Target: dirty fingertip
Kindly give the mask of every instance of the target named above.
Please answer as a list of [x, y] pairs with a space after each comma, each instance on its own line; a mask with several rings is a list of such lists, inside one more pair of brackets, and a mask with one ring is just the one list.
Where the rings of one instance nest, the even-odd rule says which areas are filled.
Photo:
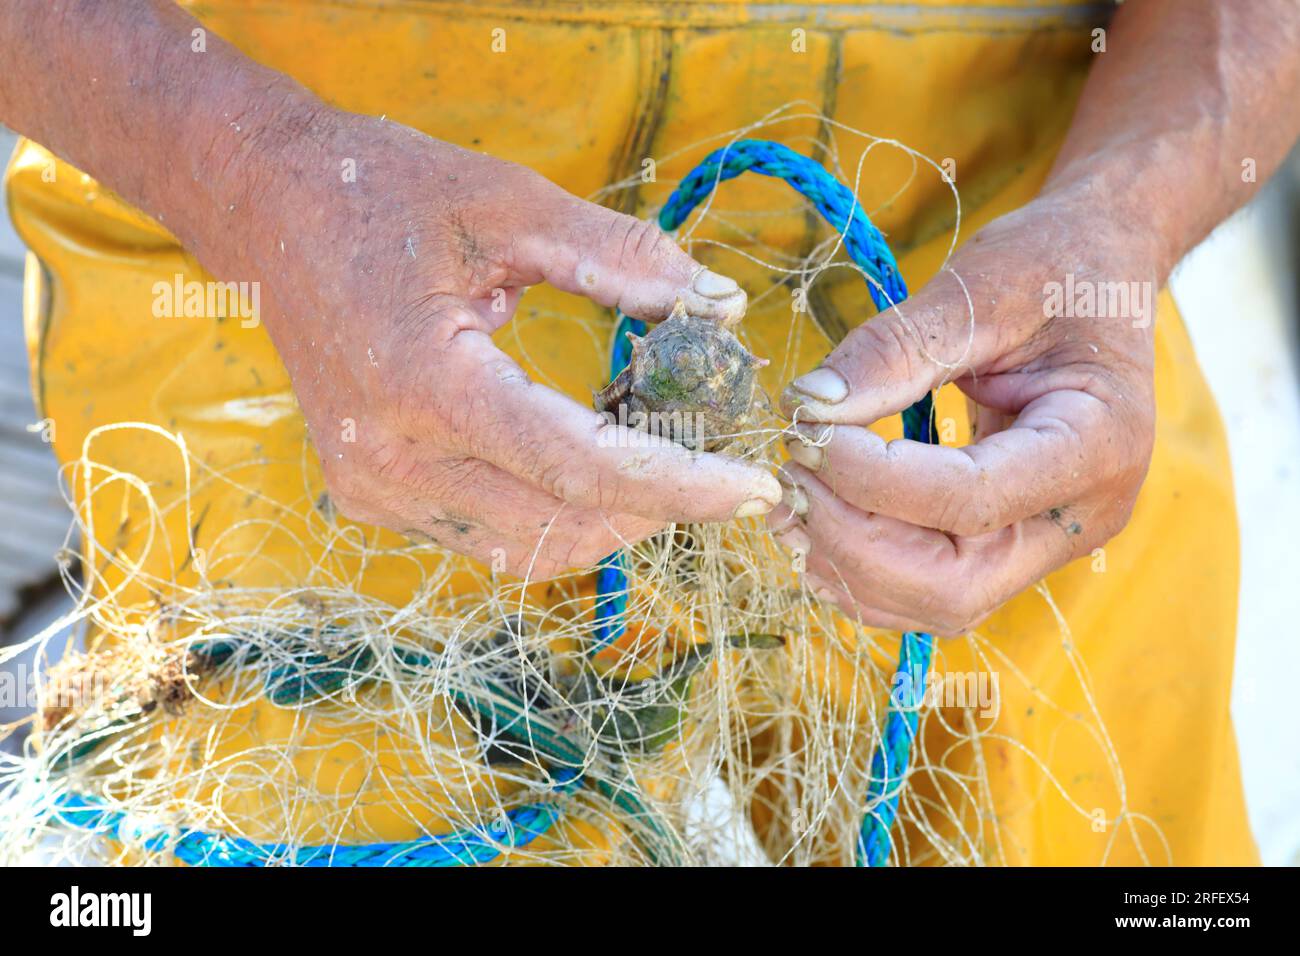
[[842, 403], [849, 393], [848, 381], [839, 372], [830, 367], [822, 366], [796, 379], [790, 384], [789, 389], [794, 395], [815, 403], [831, 405]]
[[776, 506], [771, 502], [758, 497], [742, 502], [735, 510], [733, 517], [739, 519], [762, 516], [770, 512]]
[[739, 285], [734, 279], [714, 272], [702, 266], [693, 274], [691, 285], [692, 291], [711, 299], [722, 299], [730, 296], [739, 290]]
[[782, 487], [776, 476], [766, 471], [760, 471], [758, 479], [753, 486], [753, 497], [762, 499], [770, 503], [773, 508], [782, 501], [783, 495]]
[[[713, 294], [703, 294], [695, 288], [682, 291], [680, 299], [687, 312], [696, 316], [717, 321], [727, 326], [737, 325], [743, 318], [747, 308], [747, 293], [732, 280], [726, 279], [731, 286], [730, 291]], [[720, 280], [726, 278], [713, 273], [705, 273]]]
[[781, 504], [783, 496], [781, 485], [772, 474], [760, 470], [754, 477], [747, 482], [742, 498], [735, 508], [732, 516], [737, 519], [756, 517], [766, 515]]

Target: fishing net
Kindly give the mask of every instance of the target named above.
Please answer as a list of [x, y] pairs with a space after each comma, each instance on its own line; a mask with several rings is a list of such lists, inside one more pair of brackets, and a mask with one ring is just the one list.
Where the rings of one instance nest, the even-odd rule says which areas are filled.
[[[887, 859], [900, 865], [1014, 863], [1006, 827], [1051, 796], [1065, 825], [1104, 831], [1099, 864], [1122, 833], [1139, 852], [1159, 829], [1127, 806], [1121, 769], [1091, 696], [1086, 669], [1044, 585], [1036, 595], [1059, 623], [1053, 666], [1071, 671], [1085, 706], [1066, 715], [1108, 768], [1106, 805], [1076, 797], [1047, 752], [1037, 753], [998, 730], [1004, 699], [1060, 710], [1027, 671], [979, 631], [935, 644], [906, 775], [887, 793], [871, 798], [872, 766], [892, 700], [898, 707], [900, 636], [865, 626], [816, 598], [804, 583], [800, 556], [781, 549], [760, 520], [670, 528], [616, 555], [619, 589], [611, 592], [599, 568], [542, 581], [516, 580], [430, 544], [350, 523], [332, 509], [310, 448], [294, 461], [259, 458], [215, 467], [191, 452], [184, 438], [154, 424], [131, 422], [96, 428], [62, 472], [74, 524], [60, 562], [75, 608], [41, 632], [4, 651], [0, 663], [33, 648], [40, 656], [71, 627], [86, 645], [38, 678], [36, 715], [6, 732], [27, 735], [20, 754], [0, 764], [0, 861], [351, 865], [576, 864], [852, 864], [860, 861], [862, 824], [888, 799], [898, 804]], [[779, 278], [751, 300], [750, 316], [783, 312], [788, 348], [772, 355], [765, 383], [788, 381], [799, 342], [812, 336], [824, 352], [839, 336], [813, 309], [790, 309], [791, 289], [811, 302], [818, 281], [832, 270], [864, 271], [844, 254], [845, 233], [830, 228], [812, 248], [794, 252], [764, 246], [746, 213], [730, 209], [719, 189], [678, 232], [688, 251], [733, 255]], [[867, 159], [879, 149], [907, 156], [915, 176], [943, 176], [937, 165], [900, 144], [847, 129], [797, 104], [657, 161], [660, 171], [689, 167], [706, 151], [795, 121], [837, 128], [837, 137], [783, 137], [857, 192]], [[766, 384], [725, 453], [776, 468], [788, 424]], [[994, 801], [990, 753], [1012, 754], [1023, 777], [1015, 807]], [[166, 467], [138, 475], [100, 448], [164, 447]], [[615, 342], [613, 319], [601, 326], [574, 321], [573, 336], [608, 355]], [[298, 474], [300, 495], [268, 495], [259, 475]], [[253, 518], [235, 519], [212, 502], [256, 502]], [[772, 192], [783, 213], [812, 208], [793, 192]], [[514, 334], [526, 367], [528, 316], [521, 311]], [[594, 197], [607, 202], [636, 183], [629, 179]], [[962, 355], [933, 357], [955, 371]]]

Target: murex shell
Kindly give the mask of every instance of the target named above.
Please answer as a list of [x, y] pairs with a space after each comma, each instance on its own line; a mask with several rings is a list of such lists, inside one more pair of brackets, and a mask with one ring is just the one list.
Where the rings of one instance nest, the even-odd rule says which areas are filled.
[[744, 427], [754, 400], [757, 370], [768, 362], [751, 354], [730, 331], [718, 323], [688, 314], [679, 301], [668, 318], [643, 337], [629, 336], [632, 352], [628, 366], [593, 398], [595, 410], [615, 416], [619, 424], [660, 435], [695, 450], [715, 451], [729, 444]]

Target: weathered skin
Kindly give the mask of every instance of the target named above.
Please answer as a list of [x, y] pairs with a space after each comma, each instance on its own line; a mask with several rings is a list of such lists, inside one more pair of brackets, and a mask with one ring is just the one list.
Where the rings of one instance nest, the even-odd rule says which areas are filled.
[[[543, 577], [590, 563], [671, 523], [721, 521], [768, 512], [781, 493], [775, 478], [731, 456], [690, 455], [680, 448], [628, 448], [581, 406], [529, 379], [492, 342], [525, 288], [544, 282], [644, 319], [659, 319], [681, 293], [692, 312], [726, 322], [743, 315], [744, 293], [704, 268], [648, 223], [578, 199], [525, 169], [418, 134], [394, 122], [342, 112], [210, 35], [205, 54], [191, 52], [192, 17], [166, 0], [10, 0], [0, 4], [0, 120], [63, 156], [165, 225], [216, 277], [261, 282], [264, 322], [289, 372], [334, 501], [347, 517], [421, 535], [487, 563], [504, 549], [509, 572]], [[863, 623], [889, 628], [961, 633], [1023, 587], [1102, 544], [1125, 524], [1143, 480], [1155, 435], [1152, 342], [1128, 321], [1043, 317], [1043, 285], [1072, 274], [1160, 285], [1178, 259], [1264, 182], [1289, 151], [1298, 130], [1300, 8], [1291, 0], [1228, 4], [1204, 0], [1149, 0], [1122, 5], [1110, 24], [1064, 145], [1038, 199], [968, 241], [940, 280], [918, 290], [906, 306], [860, 324], [790, 397], [802, 425], [835, 424], [834, 434], [792, 440], [788, 500], [769, 520], [788, 545], [810, 555], [808, 575]], [[979, 441], [966, 450], [877, 442], [868, 426], [951, 379], [975, 402]], [[358, 157], [363, 175], [340, 191], [339, 158]], [[356, 444], [339, 438], [344, 417], [359, 424]], [[1043, 515], [1054, 507], [1069, 515], [1064, 528]]]
[[593, 398], [595, 410], [618, 416], [621, 423], [666, 437], [695, 450], [715, 451], [731, 443], [744, 427], [755, 398], [756, 371], [768, 363], [750, 353], [728, 329], [716, 322], [689, 315], [679, 301], [668, 318], [641, 338], [631, 336], [632, 356], [628, 367]]
[[[590, 408], [530, 378], [491, 338], [513, 318], [524, 289], [544, 283], [648, 321], [663, 320], [679, 297], [691, 312], [725, 324], [744, 316], [745, 290], [691, 258], [653, 223], [582, 200], [531, 170], [424, 135], [394, 121], [333, 108], [286, 76], [259, 66], [209, 29], [201, 55], [190, 48], [199, 23], [171, 0], [123, 0], [105, 5], [69, 0], [8, 0], [0, 4], [0, 122], [41, 143], [161, 222], [214, 277], [259, 282], [262, 321], [291, 378], [333, 506], [345, 518], [389, 528], [490, 564], [504, 554], [503, 572], [538, 579], [585, 566], [672, 523], [719, 522], [768, 513], [782, 498], [778, 480], [760, 466], [729, 456], [694, 455], [680, 446], [641, 447], [604, 428]], [[338, 168], [343, 157], [356, 159], [357, 182], [342, 183]], [[356, 423], [355, 442], [341, 439], [344, 418]]]

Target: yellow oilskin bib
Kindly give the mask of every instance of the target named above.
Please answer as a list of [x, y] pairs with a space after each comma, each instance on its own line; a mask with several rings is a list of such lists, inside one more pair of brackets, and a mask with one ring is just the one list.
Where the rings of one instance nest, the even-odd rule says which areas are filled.
[[[866, 141], [836, 124], [895, 140], [955, 169], [962, 202], [961, 238], [1031, 199], [1052, 164], [1091, 60], [1091, 31], [1108, 15], [1105, 4], [960, 3], [458, 2], [446, 0], [209, 0], [181, 4], [255, 60], [290, 74], [337, 107], [377, 115], [535, 169], [567, 189], [639, 215], [654, 215], [680, 177], [731, 134], [787, 105], [790, 119], [755, 132], [821, 158], [831, 146], [851, 182]], [[1257, 860], [1245, 813], [1229, 707], [1238, 578], [1237, 532], [1224, 430], [1168, 293], [1159, 296], [1156, 337], [1157, 437], [1150, 473], [1128, 528], [1108, 545], [1011, 602], [979, 629], [984, 642], [945, 644], [944, 670], [1001, 672], [995, 731], [979, 747], [948, 755], [950, 767], [979, 768], [994, 819], [933, 817], [936, 830], [980, 830], [983, 862], [1019, 864], [1248, 864]], [[421, 578], [407, 559], [360, 570], [311, 546], [324, 488], [288, 378], [263, 329], [228, 320], [155, 318], [155, 283], [210, 278], [162, 227], [31, 143], [23, 143], [8, 172], [10, 209], [30, 250], [25, 316], [37, 400], [63, 460], [77, 459], [92, 428], [120, 421], [148, 422], [182, 437], [192, 458], [217, 471], [239, 465], [234, 482], [194, 482], [184, 510], [176, 446], [162, 435], [113, 431], [96, 438], [92, 457], [150, 482], [159, 514], [122, 486], [75, 488], [80, 508], [94, 501], [99, 537], [129, 553], [149, 526], [174, 546], [147, 550], [151, 574], [196, 585], [189, 541], [207, 550], [208, 576], [233, 585], [289, 590], [333, 560], [374, 598], [401, 607]], [[244, 834], [273, 840], [289, 826], [307, 842], [328, 825], [351, 840], [401, 840], [454, 827], [458, 806], [481, 790], [509, 793], [512, 785], [488, 772], [434, 795], [356, 774], [351, 752], [363, 748], [399, 771], [406, 751], [390, 742], [411, 730], [380, 719], [341, 726], [253, 701], [203, 760], [295, 739], [287, 758], [247, 756], [269, 775], [295, 775], [333, 809], [258, 806], [255, 789], [222, 808], [228, 819], [246, 815]], [[753, 304], [745, 325], [751, 350], [775, 360], [762, 374], [769, 393], [818, 362], [830, 345], [806, 320], [792, 336], [790, 296], [779, 275], [733, 251], [788, 264], [811, 252], [818, 227], [781, 183], [741, 179], [720, 188], [718, 202], [735, 229], [712, 223], [704, 232], [733, 248], [693, 245], [695, 257], [743, 282]], [[879, 147], [862, 164], [858, 195], [897, 253], [908, 287], [918, 290], [944, 262], [955, 221], [950, 188], [899, 150]], [[546, 288], [531, 289], [499, 341], [537, 377], [583, 401], [608, 379], [608, 311]], [[811, 305], [822, 329], [837, 335], [873, 312], [859, 275], [835, 269], [819, 278]], [[560, 862], [601, 863], [620, 833], [576, 818], [531, 848]], [[966, 441], [965, 400], [950, 388], [939, 395], [938, 416]], [[757, 805], [749, 810], [761, 833], [788, 830], [792, 823]], [[920, 773], [908, 784], [941, 808], [944, 781]], [[927, 723], [927, 753], [944, 750], [944, 720]], [[472, 736], [472, 728], [440, 715], [437, 734]], [[943, 711], [959, 728], [971, 711], [945, 705]], [[147, 600], [132, 583], [121, 600]]]

